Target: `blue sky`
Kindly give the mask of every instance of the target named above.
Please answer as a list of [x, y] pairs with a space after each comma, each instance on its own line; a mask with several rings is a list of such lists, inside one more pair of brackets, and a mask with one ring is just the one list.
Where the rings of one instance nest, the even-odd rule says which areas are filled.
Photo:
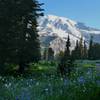
[[44, 8], [45, 10], [45, 12], [43, 13], [48, 14], [52, 14], [54, 15], [66, 17], [74, 20], [77, 21], [85, 23], [87, 25], [92, 26], [96, 28], [100, 28], [100, 0], [40, 0], [38, 1], [42, 2], [46, 4], [41, 8]]

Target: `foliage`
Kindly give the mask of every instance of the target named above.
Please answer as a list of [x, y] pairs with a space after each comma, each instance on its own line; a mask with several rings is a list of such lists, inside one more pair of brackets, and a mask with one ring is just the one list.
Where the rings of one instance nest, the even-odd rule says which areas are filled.
[[79, 43], [79, 53], [80, 59], [83, 59], [84, 52], [83, 43], [83, 37], [81, 37]]
[[100, 59], [100, 52], [99, 54], [100, 50], [100, 44], [96, 43], [95, 42], [92, 48], [93, 50], [92, 55], [93, 57], [91, 58], [95, 60]]
[[52, 48], [50, 46], [48, 49], [48, 61], [53, 61], [54, 59], [54, 52]]
[[79, 51], [79, 43], [77, 39], [75, 49], [71, 51], [73, 52], [71, 54], [73, 59], [79, 59], [80, 58]]
[[43, 60], [46, 60], [47, 62], [47, 49], [45, 47], [43, 54]]
[[68, 34], [68, 38], [66, 42], [66, 46], [64, 54], [64, 57], [62, 59], [63, 62], [65, 62], [70, 59], [70, 52], [71, 54], [70, 49], [71, 43], [70, 42], [70, 38]]
[[[42, 67], [40, 63], [40, 65], [37, 65], [41, 67], [42, 70], [41, 73], [39, 69], [38, 68], [36, 76], [34, 76], [34, 75], [27, 78], [21, 77], [13, 78], [15, 77], [9, 76], [4, 77], [0, 76], [0, 99], [3, 100], [9, 99], [10, 100], [15, 100], [19, 99], [26, 100], [46, 100], [99, 100], [100, 96], [99, 93], [100, 95], [100, 72], [98, 75], [95, 69], [81, 67], [77, 67], [75, 72], [71, 73], [71, 76], [69, 80], [66, 76], [65, 78], [57, 77], [55, 72], [52, 74], [53, 69], [54, 70], [56, 70], [54, 65], [52, 70], [52, 66], [50, 67], [51, 66], [46, 67], [45, 65], [45, 63]], [[52, 73], [49, 75], [48, 75], [42, 71], [44, 70], [46, 70], [47, 74], [48, 72]], [[41, 74], [41, 75], [38, 74], [38, 70]], [[49, 69], [46, 69], [47, 68]]]
[[[81, 37], [79, 42], [78, 40], [76, 41], [76, 45], [73, 51], [73, 49], [71, 55], [72, 55], [72, 57], [74, 60], [79, 60], [79, 59], [87, 59], [88, 58], [88, 50], [87, 49], [86, 41], [84, 41], [84, 43], [83, 43], [83, 38]], [[84, 45], [83, 45], [84, 44]]]
[[68, 34], [68, 38], [66, 43], [66, 47], [63, 57], [61, 59], [60, 64], [59, 62], [57, 70], [58, 74], [62, 74], [60, 75], [64, 77], [67, 75], [69, 77], [72, 70], [73, 70], [74, 64], [74, 59], [72, 57], [70, 50], [71, 43], [70, 42], [70, 38]]
[[100, 44], [98, 43], [94, 43], [93, 41], [93, 37], [91, 37], [90, 42], [88, 53], [88, 59], [92, 60], [96, 60], [100, 59], [100, 52], [99, 54], [100, 50]]
[[59, 53], [55, 55], [55, 58], [58, 63], [59, 63], [64, 55], [64, 53], [65, 52], [61, 51]]
[[86, 41], [84, 41], [83, 54], [83, 59], [87, 59], [88, 57], [88, 52], [87, 48]]
[[93, 37], [92, 35], [90, 41], [89, 46], [88, 55], [88, 59], [92, 60], [93, 58]]
[[39, 41], [37, 33], [37, 17], [38, 17], [43, 14], [42, 13], [38, 13], [43, 9], [40, 8], [41, 4], [39, 4], [37, 0], [4, 0], [0, 0], [0, 65], [3, 66], [4, 66], [5, 63], [12, 64], [18, 64], [19, 66], [19, 71], [21, 72], [23, 71], [25, 66], [26, 66], [31, 62], [37, 62], [40, 58], [40, 50]]

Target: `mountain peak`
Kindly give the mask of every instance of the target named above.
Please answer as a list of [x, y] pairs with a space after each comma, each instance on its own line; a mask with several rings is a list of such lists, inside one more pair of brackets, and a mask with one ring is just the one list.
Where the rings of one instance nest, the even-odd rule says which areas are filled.
[[73, 23], [74, 24], [78, 23], [68, 18], [59, 16], [48, 14], [49, 15], [45, 15], [44, 18], [48, 18], [49, 20], [56, 21], [58, 20], [59, 22], [59, 20], [63, 22], [68, 22], [66, 21]]
[[49, 15], [44, 15], [51, 19], [62, 19], [65, 20], [63, 19], [68, 20], [68, 18], [63, 17], [54, 15], [48, 14]]
[[71, 49], [73, 49], [75, 45], [76, 40], [80, 40], [80, 37], [83, 36], [83, 39], [88, 42], [89, 42], [89, 40], [92, 34], [94, 38], [94, 42], [99, 42], [100, 44], [100, 31], [99, 29], [95, 29], [87, 26], [85, 24], [74, 21], [68, 18], [56, 16], [54, 15], [45, 15], [45, 16], [39, 19], [39, 25], [38, 29], [39, 29], [40, 40], [41, 40], [43, 45], [45, 44], [53, 48], [56, 53], [59, 51], [64, 50], [65, 43], [67, 39], [68, 34], [69, 34], [71, 42], [72, 46], [71, 44]]

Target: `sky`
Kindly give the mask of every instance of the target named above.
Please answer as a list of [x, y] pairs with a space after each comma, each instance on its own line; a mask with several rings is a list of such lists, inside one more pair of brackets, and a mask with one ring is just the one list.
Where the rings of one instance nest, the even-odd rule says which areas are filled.
[[66, 17], [73, 20], [78, 22], [82, 22], [89, 26], [96, 28], [99, 28], [100, 30], [100, 0], [37, 0], [40, 1], [42, 3], [44, 3], [44, 6], [41, 7], [44, 8], [45, 11], [44, 12], [45, 15], [49, 14], [54, 15], [65, 17]]

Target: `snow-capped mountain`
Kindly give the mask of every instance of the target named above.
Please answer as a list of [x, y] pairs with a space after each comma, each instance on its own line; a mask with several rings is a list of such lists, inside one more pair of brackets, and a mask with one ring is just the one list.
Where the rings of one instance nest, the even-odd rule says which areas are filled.
[[71, 42], [71, 48], [72, 50], [75, 46], [75, 43], [77, 39], [78, 41], [81, 37], [82, 36], [84, 40], [88, 43], [91, 35], [95, 38], [93, 38], [94, 40], [94, 42], [96, 42], [100, 43], [100, 29], [97, 29], [86, 26], [84, 23], [77, 22], [69, 19], [68, 18], [60, 17], [52, 15], [46, 15], [46, 16], [39, 18], [38, 23], [39, 23], [39, 27], [38, 27], [40, 39], [42, 47], [48, 47], [48, 46], [52, 47], [55, 52], [55, 54], [59, 52], [60, 51], [64, 51], [66, 42], [68, 35], [69, 34]]

